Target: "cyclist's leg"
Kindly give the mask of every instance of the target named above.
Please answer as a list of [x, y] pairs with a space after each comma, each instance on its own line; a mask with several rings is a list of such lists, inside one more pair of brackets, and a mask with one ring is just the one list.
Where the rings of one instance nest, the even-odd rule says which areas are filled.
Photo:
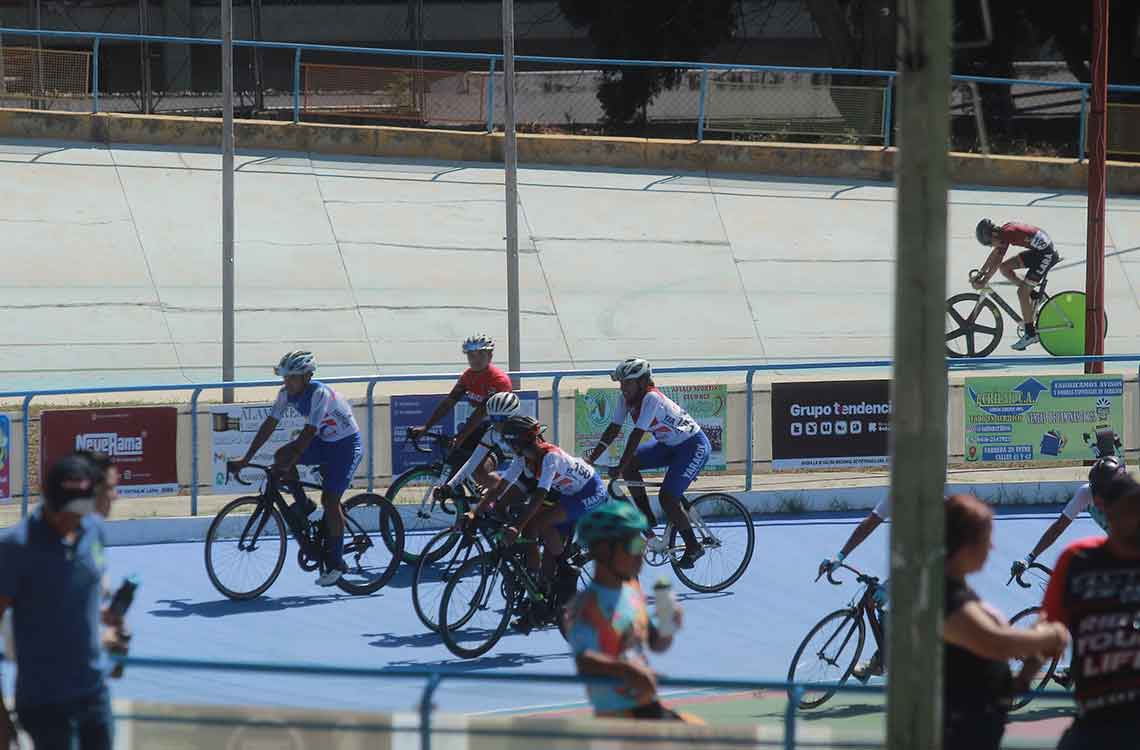
[[1028, 272], [1025, 280], [1020, 279], [1014, 271], [1021, 268], [1032, 269], [1038, 251], [1028, 250], [1003, 262], [1000, 267], [1002, 274], [1010, 281], [1016, 285], [1021, 314], [1027, 333], [1032, 333], [1034, 329], [1034, 306], [1031, 296], [1032, 288], [1026, 284], [1030, 281]]
[[549, 583], [553, 582], [555, 566], [564, 549], [562, 537], [556, 527], [567, 521], [567, 514], [562, 507], [556, 505], [544, 509], [538, 514], [532, 523], [534, 530], [532, 534], [542, 540], [542, 549], [540, 573], [543, 581]]
[[[623, 476], [626, 481], [639, 485], [644, 482], [641, 472], [642, 469], [649, 469], [658, 468], [668, 465], [670, 454], [669, 448], [655, 441], [651, 441], [647, 444], [643, 444], [637, 449], [635, 458]], [[656, 525], [657, 520], [652, 510], [648, 494], [645, 488], [640, 486], [631, 486], [629, 491], [637, 506], [646, 517], [650, 525], [650, 531], [652, 535], [652, 527]]]
[[673, 452], [660, 494], [660, 500], [663, 508], [686, 543], [686, 557], [694, 558], [700, 556], [703, 551], [693, 531], [680, 501], [684, 493], [696, 478], [707, 462], [711, 454], [711, 444], [704, 432], [700, 431], [680, 445], [674, 447]]
[[[343, 557], [345, 521], [340, 502], [345, 492], [351, 485], [354, 474], [363, 456], [362, 441], [359, 433], [332, 443], [323, 444], [321, 460], [322, 484], [321, 502], [324, 510], [325, 544], [325, 564], [328, 571], [343, 571], [347, 569]], [[321, 580], [328, 580], [323, 575]]]

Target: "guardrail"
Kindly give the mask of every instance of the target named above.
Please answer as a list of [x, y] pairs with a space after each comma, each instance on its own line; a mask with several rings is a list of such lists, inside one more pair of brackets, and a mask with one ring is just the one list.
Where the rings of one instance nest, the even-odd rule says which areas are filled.
[[[213, 672], [238, 672], [319, 677], [424, 680], [417, 705], [418, 726], [384, 727], [380, 731], [417, 733], [421, 750], [431, 750], [433, 735], [463, 734], [469, 730], [435, 726], [432, 720], [436, 709], [433, 699], [442, 681], [514, 683], [535, 683], [585, 686], [591, 684], [617, 684], [618, 680], [606, 678], [585, 678], [575, 675], [551, 673], [525, 673], [434, 668], [377, 668], [277, 662], [231, 662], [208, 660], [131, 657], [115, 657], [129, 669], [186, 670]], [[776, 745], [788, 750], [797, 748], [798, 703], [805, 691], [819, 688], [834, 689], [836, 693], [884, 695], [885, 686], [869, 685], [749, 680], [727, 680], [662, 676], [657, 679], [658, 687], [678, 687], [701, 690], [780, 691], [789, 697], [783, 716], [783, 742], [743, 741], [736, 738], [722, 740], [702, 735], [702, 746], [722, 744], [726, 747]], [[656, 740], [671, 745], [692, 740], [686, 737], [653, 738], [642, 735], [624, 737], [607, 734], [607, 741], [624, 740], [646, 743]], [[1072, 701], [1069, 691], [1054, 688], [1032, 694], [1038, 699]], [[170, 716], [126, 715], [115, 718], [154, 721], [171, 720]], [[863, 743], [849, 744], [838, 739], [828, 743], [829, 747], [871, 747]], [[339, 726], [325, 722], [320, 728], [352, 732], [354, 725]], [[542, 734], [547, 738], [590, 739], [577, 734], [554, 734]], [[492, 732], [496, 736], [523, 735], [505, 730]], [[526, 733], [531, 739], [540, 740], [539, 736]]]
[[[129, 386], [109, 386], [0, 391], [0, 399], [22, 399], [22, 480], [21, 513], [26, 516], [30, 501], [30, 442], [31, 404], [35, 398], [54, 395], [86, 395], [114, 393], [171, 392], [190, 392], [191, 448], [190, 501], [192, 515], [197, 515], [199, 491], [198, 404], [200, 395], [207, 390], [262, 388], [280, 386], [280, 379], [271, 380]], [[658, 375], [743, 373], [745, 377], [746, 409], [745, 424], [745, 491], [752, 490], [754, 458], [754, 377], [759, 372], [880, 369], [892, 367], [891, 359], [870, 360], [665, 367], [654, 368]], [[374, 389], [380, 383], [451, 381], [459, 375], [434, 373], [332, 377], [319, 379], [328, 384], [367, 383], [365, 436], [367, 451], [368, 490], [373, 492], [375, 484], [375, 418]], [[1036, 365], [1082, 365], [1088, 362], [1140, 363], [1140, 354], [1117, 355], [1066, 357], [1037, 356], [946, 359], [948, 370]], [[568, 377], [603, 377], [611, 374], [611, 369], [583, 369], [579, 370], [519, 371], [510, 373], [520, 379], [547, 379], [551, 381], [552, 415], [550, 427], [553, 441], [559, 444], [560, 432], [559, 402], [561, 382]]]
[[[549, 66], [551, 75], [569, 71], [576, 74], [626, 68], [683, 70], [692, 76], [688, 86], [665, 90], [648, 106], [647, 120], [691, 126], [698, 142], [713, 130], [730, 134], [830, 136], [893, 144], [893, 91], [896, 72], [890, 70], [733, 64], [712, 62], [519, 55], [515, 59], [524, 66]], [[422, 60], [467, 61], [480, 64], [476, 76], [487, 76], [480, 91], [476, 91], [469, 110], [458, 116], [453, 112], [439, 115], [439, 124], [460, 123], [495, 130], [497, 74], [501, 71], [502, 54], [402, 49], [269, 41], [233, 40], [236, 47], [293, 51], [291, 90], [279, 109], [292, 109], [292, 122], [301, 122], [305, 89], [302, 72], [303, 53], [333, 53], [417, 59], [417, 69], [387, 69], [393, 78], [363, 77], [372, 82], [360, 90], [415, 88], [403, 103], [422, 114], [426, 79], [449, 72], [424, 70]], [[954, 113], [978, 119], [978, 141], [983, 152], [989, 149], [985, 130], [1009, 119], [998, 112], [983, 113], [983, 97], [978, 95], [978, 85], [1006, 87], [1008, 100], [1026, 99], [1024, 111], [1057, 116], [1077, 115], [1077, 156], [1084, 160], [1086, 119], [1090, 84], [1081, 82], [1043, 81], [957, 75], [951, 78], [962, 88], [953, 94]], [[92, 41], [91, 110], [98, 113], [102, 106], [100, 49], [104, 42], [221, 46], [220, 38], [9, 28], [0, 28], [0, 36]], [[553, 105], [538, 107], [550, 121], [524, 117], [519, 120], [557, 127], [566, 124], [570, 108], [593, 113], [580, 124], [597, 126], [598, 102], [580, 100], [568, 109], [562, 86], [536, 88]], [[756, 97], [779, 95], [780, 81], [737, 79], [763, 75], [811, 77], [805, 86], [788, 88], [782, 95], [800, 97], [776, 107], [771, 98], [758, 105]], [[339, 66], [346, 68], [341, 99], [351, 100], [351, 78], [361, 73], [359, 66]], [[1080, 102], [1042, 100], [1051, 91], [1078, 93]], [[1140, 85], [1109, 85], [1110, 94], [1140, 94]], [[580, 87], [575, 95], [595, 94], [600, 75], [597, 80]], [[516, 109], [527, 107], [529, 93], [524, 90], [516, 100]], [[806, 90], [823, 90], [823, 98], [804, 99]], [[824, 118], [819, 107], [824, 101], [829, 114]], [[681, 89], [695, 90], [695, 101]], [[323, 60], [319, 68], [337, 68]], [[324, 77], [325, 85], [342, 79]], [[221, 103], [214, 101], [208, 109], [218, 110]], [[351, 110], [339, 104], [331, 109]]]

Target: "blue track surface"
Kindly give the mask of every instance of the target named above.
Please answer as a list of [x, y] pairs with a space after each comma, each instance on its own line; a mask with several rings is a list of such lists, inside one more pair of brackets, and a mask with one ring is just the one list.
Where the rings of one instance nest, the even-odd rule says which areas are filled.
[[[474, 670], [573, 671], [567, 647], [556, 630], [506, 636], [487, 657], [466, 663], [452, 657], [435, 634], [426, 633], [411, 608], [409, 568], [375, 596], [359, 598], [315, 587], [312, 576], [297, 569], [291, 541], [289, 558], [281, 576], [265, 597], [249, 602], [230, 602], [216, 593], [205, 576], [201, 543], [113, 548], [109, 554], [112, 580], [136, 571], [144, 580], [131, 614], [135, 634], [133, 652], [138, 655], [236, 660], [296, 661], [396, 668], [439, 665]], [[808, 629], [825, 613], [845, 604], [856, 592], [854, 584], [838, 587], [812, 582], [819, 559], [835, 553], [860, 518], [757, 520], [757, 547], [749, 570], [730, 592], [717, 595], [692, 594], [678, 587], [685, 609], [686, 624], [672, 651], [655, 659], [655, 666], [669, 674], [717, 678], [779, 679], [785, 676], [792, 653]], [[409, 709], [417, 702], [421, 680], [370, 680], [131, 670], [115, 687], [116, 697], [185, 703], [257, 704], [368, 710]], [[1052, 512], [998, 516], [989, 567], [972, 582], [981, 595], [1010, 615], [1034, 602], [1034, 593], [1005, 585], [1010, 561], [1025, 554], [1056, 514]], [[583, 697], [578, 688], [470, 683], [449, 687], [445, 681], [435, 700], [442, 710], [453, 712], [504, 711], [579, 703]], [[885, 525], [848, 560], [873, 572], [885, 570], [888, 534]], [[1100, 531], [1090, 520], [1081, 518], [1042, 560], [1050, 565], [1067, 542]], [[658, 570], [645, 569], [644, 582], [651, 585]]]

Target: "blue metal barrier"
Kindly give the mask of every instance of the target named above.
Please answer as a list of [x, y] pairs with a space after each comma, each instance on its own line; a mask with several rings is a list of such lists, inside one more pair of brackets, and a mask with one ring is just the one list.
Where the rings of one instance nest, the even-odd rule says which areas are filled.
[[[191, 449], [190, 503], [192, 515], [196, 515], [199, 493], [198, 404], [201, 393], [206, 390], [280, 387], [280, 379], [251, 381], [58, 388], [28, 390], [0, 391], [0, 399], [22, 399], [22, 443], [23, 481], [21, 505], [22, 514], [26, 516], [30, 502], [30, 410], [33, 399], [44, 396], [153, 392], [190, 392]], [[751, 491], [754, 462], [754, 376], [758, 372], [803, 371], [822, 371], [840, 369], [879, 369], [892, 367], [891, 359], [867, 360], [661, 367], [653, 371], [659, 375], [744, 373], [745, 377], [746, 410], [744, 475], [746, 491]], [[368, 453], [368, 490], [374, 492], [376, 435], [375, 424], [374, 391], [376, 384], [384, 382], [425, 382], [454, 380], [459, 374], [424, 374], [352, 376], [320, 378], [323, 383], [366, 383], [366, 424], [364, 429]], [[1044, 356], [947, 359], [947, 366], [950, 371], [1010, 366], [1021, 367], [1036, 365], [1074, 365], [1088, 362], [1123, 363], [1140, 362], [1140, 354], [1058, 357]], [[565, 377], [602, 377], [610, 375], [611, 369], [584, 369], [580, 370], [520, 371], [510, 373], [522, 379], [550, 379], [552, 383], [552, 438], [556, 444], [560, 441], [560, 385]]]

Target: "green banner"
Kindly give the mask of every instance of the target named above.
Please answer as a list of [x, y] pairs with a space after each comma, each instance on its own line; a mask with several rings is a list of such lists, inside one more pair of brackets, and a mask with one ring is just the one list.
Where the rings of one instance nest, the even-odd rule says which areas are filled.
[[1122, 376], [1117, 375], [1078, 375], [1074, 376], [1012, 376], [967, 378], [965, 386], [965, 456], [966, 462], [1046, 462], [1090, 460], [1111, 453], [1123, 455], [1122, 437], [1124, 420]]
[[[724, 470], [726, 466], [726, 435], [727, 385], [722, 385], [660, 386], [663, 394], [684, 409], [702, 428], [710, 440], [712, 451], [706, 470]], [[611, 420], [621, 394], [617, 387], [576, 392], [575, 407], [575, 430], [574, 453], [582, 457], [593, 449]], [[617, 465], [632, 425], [628, 417], [619, 434], [605, 454], [599, 457], [598, 465]], [[653, 439], [647, 436], [643, 440]]]

